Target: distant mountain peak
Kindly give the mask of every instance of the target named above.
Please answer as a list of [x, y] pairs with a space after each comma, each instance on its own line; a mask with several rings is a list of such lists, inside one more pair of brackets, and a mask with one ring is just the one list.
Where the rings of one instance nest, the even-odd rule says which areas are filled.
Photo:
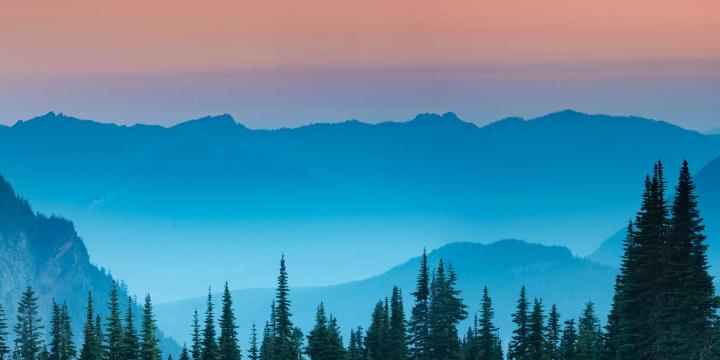
[[229, 114], [225, 114], [218, 115], [210, 115], [200, 118], [183, 122], [171, 127], [172, 128], [186, 128], [190, 127], [194, 128], [213, 129], [219, 129], [239, 127], [246, 128], [241, 124], [237, 123], [233, 117]]

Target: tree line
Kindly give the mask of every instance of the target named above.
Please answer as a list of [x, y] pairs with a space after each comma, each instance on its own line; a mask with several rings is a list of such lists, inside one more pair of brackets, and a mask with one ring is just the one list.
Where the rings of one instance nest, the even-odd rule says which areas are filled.
[[[480, 311], [474, 314], [469, 328], [461, 334], [458, 327], [469, 315], [457, 285], [457, 273], [441, 259], [433, 270], [429, 268], [427, 254], [423, 251], [414, 291], [412, 308], [406, 312], [401, 288], [393, 287], [389, 296], [379, 300], [371, 311], [368, 329], [352, 328], [346, 344], [336, 317], [328, 313], [323, 302], [317, 306], [314, 325], [307, 334], [293, 324], [285, 257], [281, 257], [275, 297], [261, 332], [252, 323], [248, 350], [241, 352], [231, 293], [226, 282], [217, 321], [211, 290], [208, 294], [203, 322], [195, 309], [191, 326], [192, 343], [183, 346], [178, 360], [240, 360], [244, 356], [251, 360], [489, 360], [539, 360], [720, 359], [720, 322], [717, 315], [719, 303], [708, 268], [706, 238], [687, 161], [682, 165], [672, 204], [665, 199], [666, 185], [662, 163], [658, 162], [646, 180], [640, 209], [628, 226], [621, 267], [615, 283], [612, 306], [603, 326], [590, 301], [579, 316], [562, 319], [559, 309], [553, 303], [547, 311], [541, 298], [528, 299], [525, 286], [521, 288], [512, 320], [514, 328], [505, 348], [494, 323], [493, 303], [487, 288], [483, 289]], [[145, 297], [139, 333], [136, 329], [131, 299], [124, 314], [120, 310], [117, 287], [114, 283], [108, 304], [109, 316], [103, 321], [95, 312], [91, 293], [88, 298], [80, 352], [76, 350], [66, 304], [53, 303], [47, 347], [42, 321], [38, 316], [37, 299], [29, 286], [19, 302], [17, 320], [13, 328], [14, 348], [9, 342], [8, 324], [0, 306], [0, 359], [35, 360], [162, 360], [150, 296]]]

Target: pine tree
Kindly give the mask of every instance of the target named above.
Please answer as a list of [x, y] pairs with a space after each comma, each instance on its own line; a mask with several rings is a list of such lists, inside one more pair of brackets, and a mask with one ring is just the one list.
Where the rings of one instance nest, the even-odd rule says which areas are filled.
[[327, 359], [330, 360], [344, 360], [346, 356], [346, 349], [344, 348], [343, 341], [340, 328], [337, 323], [337, 319], [331, 315], [329, 319], [327, 330], [328, 330], [328, 347], [329, 351]]
[[542, 305], [542, 299], [534, 298], [533, 309], [530, 316], [528, 326], [529, 330], [528, 339], [528, 351], [529, 359], [534, 360], [542, 360], [544, 347], [544, 317]]
[[328, 325], [323, 303], [321, 303], [317, 309], [315, 319], [315, 324], [313, 328], [307, 336], [307, 340], [308, 344], [306, 348], [305, 353], [309, 356], [311, 360], [324, 360], [328, 359], [329, 342], [328, 339]]
[[669, 285], [672, 292], [666, 317], [672, 339], [674, 354], [697, 357], [699, 359], [708, 358], [713, 318], [718, 305], [712, 278], [708, 273], [707, 246], [705, 242], [704, 227], [698, 208], [697, 197], [694, 193], [695, 187], [686, 160], [682, 165], [671, 211], [672, 217], [668, 236], [675, 256], [669, 260], [672, 273], [677, 275]]
[[387, 313], [382, 301], [378, 301], [373, 311], [370, 326], [365, 337], [365, 346], [368, 360], [385, 360], [387, 357], [387, 339], [386, 328], [384, 324], [386, 321]]
[[202, 335], [202, 350], [201, 352], [202, 360], [219, 360], [218, 347], [216, 340], [216, 333], [214, 315], [214, 306], [212, 300], [212, 294], [210, 288], [208, 291], [206, 314]]
[[406, 360], [408, 352], [406, 334], [406, 330], [405, 315], [401, 291], [397, 286], [393, 288], [390, 305], [390, 320], [388, 338], [388, 360]]
[[259, 360], [260, 358], [259, 350], [258, 345], [258, 340], [257, 331], [255, 323], [253, 323], [251, 327], [251, 331], [250, 344], [248, 352], [248, 356], [249, 360]]
[[103, 346], [104, 336], [102, 329], [102, 323], [100, 315], [96, 313], [95, 320], [95, 332], [94, 330], [95, 338], [94, 343], [96, 347], [95, 352], [98, 359], [104, 359], [104, 350]]
[[0, 360], [5, 360], [9, 357], [10, 351], [8, 335], [9, 335], [7, 321], [4, 309], [0, 303]]
[[49, 360], [60, 360], [61, 356], [62, 348], [62, 335], [61, 326], [60, 308], [53, 298], [52, 302], [52, 306], [50, 338], [50, 345]]
[[560, 315], [555, 304], [553, 304], [549, 313], [546, 328], [545, 326], [544, 345], [545, 343], [543, 358], [545, 360], [561, 360], [560, 347]]
[[275, 336], [273, 345], [275, 354], [274, 360], [296, 360], [299, 355], [296, 350], [296, 346], [292, 338], [293, 325], [291, 319], [288, 279], [284, 254], [280, 262], [280, 269], [277, 283], [275, 311]]
[[152, 304], [150, 295], [146, 295], [143, 311], [141, 336], [140, 357], [141, 360], [161, 360], [161, 353], [159, 347], [159, 340], [157, 336], [157, 327], [153, 312]]
[[[499, 329], [493, 324], [494, 311], [492, 305], [492, 301], [489, 295], [487, 287], [484, 287], [483, 292], [482, 304], [477, 339], [479, 346], [479, 360], [492, 360], [498, 358], [498, 353], [502, 351], [500, 347], [498, 347], [499, 338], [496, 334]], [[503, 357], [501, 353], [499, 357]]]
[[427, 263], [427, 255], [425, 250], [423, 250], [420, 267], [417, 280], [416, 290], [412, 294], [415, 300], [408, 326], [409, 330], [410, 350], [410, 358], [413, 360], [428, 360], [429, 353], [427, 347], [427, 342], [429, 331], [429, 324], [428, 320], [429, 312], [430, 281], [429, 276], [429, 271]]
[[77, 354], [77, 350], [75, 346], [68, 306], [67, 307], [67, 303], [63, 303], [60, 314], [61, 322], [62, 341], [63, 357], [61, 357], [61, 360], [68, 360], [74, 358]]
[[588, 302], [582, 315], [578, 322], [578, 332], [576, 356], [581, 360], [598, 360], [601, 358], [602, 350], [602, 334], [599, 322], [594, 310], [594, 306], [592, 302]]
[[564, 326], [560, 343], [560, 358], [564, 360], [575, 360], [579, 359], [576, 354], [577, 342], [577, 333], [574, 319], [569, 319], [564, 322]]
[[139, 357], [139, 340], [136, 327], [134, 325], [133, 302], [132, 298], [128, 297], [128, 303], [125, 318], [125, 323], [124, 330], [120, 344], [120, 359], [125, 360], [137, 360]]
[[463, 340], [463, 357], [462, 355], [463, 360], [476, 360], [480, 358], [480, 353], [478, 337], [479, 332], [478, 323], [478, 318], [476, 313], [473, 320], [473, 325], [469, 327]]
[[347, 351], [347, 360], [366, 360], [366, 353], [364, 345], [363, 332], [362, 328], [358, 327], [355, 331], [351, 329], [349, 343]]
[[[620, 341], [620, 320], [618, 309], [620, 303], [622, 280], [622, 269], [621, 274], [617, 274], [614, 289], [614, 293], [610, 311], [608, 315], [608, 320], [605, 326], [605, 331], [603, 335], [603, 351], [602, 358], [606, 360], [621, 360]], [[628, 229], [628, 233], [632, 232], [632, 226], [631, 223]]]
[[191, 360], [190, 357], [190, 355], [185, 344], [183, 344], [183, 347], [180, 354], [179, 359], [180, 360]]
[[38, 315], [38, 300], [32, 288], [29, 285], [23, 293], [18, 306], [17, 315], [17, 320], [14, 328], [16, 356], [17, 360], [37, 360], [44, 349], [43, 337], [42, 332], [43, 327], [41, 318]]
[[516, 311], [512, 316], [514, 325], [517, 327], [513, 330], [513, 336], [509, 344], [508, 351], [508, 359], [513, 360], [529, 360], [529, 335], [528, 312], [528, 306], [525, 287], [523, 286], [520, 293], [520, 297], [517, 304]]
[[270, 360], [274, 359], [274, 351], [273, 346], [274, 337], [270, 323], [266, 322], [263, 332], [263, 337], [260, 349], [260, 358], [263, 360]]
[[121, 347], [121, 343], [123, 335], [123, 330], [120, 310], [118, 288], [117, 283], [113, 281], [108, 306], [108, 310], [109, 316], [106, 320], [104, 346], [105, 359], [110, 360], [120, 360]]
[[463, 320], [467, 318], [467, 313], [461, 298], [459, 296], [460, 292], [456, 288], [457, 277], [452, 267], [448, 267], [446, 276], [444, 264], [441, 258], [433, 279], [431, 286], [431, 296], [429, 320], [430, 329], [428, 339], [428, 347], [431, 359], [441, 359], [452, 360], [461, 358], [461, 345], [457, 329], [457, 325]]
[[220, 336], [218, 341], [220, 360], [240, 360], [240, 349], [238, 345], [237, 332], [237, 327], [235, 323], [235, 315], [233, 310], [231, 294], [230, 293], [227, 282], [225, 282], [222, 304], [222, 310], [219, 322], [220, 328]]
[[191, 353], [193, 360], [201, 360], [202, 356], [202, 341], [199, 322], [198, 313], [196, 308], [194, 311], [192, 327], [192, 340]]

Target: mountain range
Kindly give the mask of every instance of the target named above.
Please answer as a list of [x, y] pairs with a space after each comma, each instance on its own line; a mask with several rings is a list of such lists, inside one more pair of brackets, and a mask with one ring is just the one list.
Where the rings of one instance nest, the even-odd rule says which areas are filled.
[[[642, 118], [584, 114], [567, 110], [528, 120], [511, 117], [482, 127], [462, 120], [453, 114], [422, 114], [407, 122], [314, 124], [292, 129], [258, 130], [246, 128], [227, 115], [202, 118], [167, 127], [143, 125], [123, 126], [95, 122], [53, 113], [0, 128], [0, 169], [42, 212], [63, 214], [75, 220], [93, 250], [93, 258], [121, 275], [137, 293], [152, 290], [162, 302], [194, 296], [209, 284], [218, 287], [227, 279], [241, 287], [267, 287], [273, 282], [274, 255], [284, 252], [303, 267], [294, 277], [299, 286], [326, 285], [371, 277], [417, 253], [423, 246], [434, 248], [456, 241], [488, 242], [504, 238], [518, 238], [545, 244], [561, 244], [580, 255], [589, 254], [635, 212], [644, 176], [653, 162], [661, 158], [669, 169], [677, 169], [684, 158], [698, 169], [720, 154], [720, 143], [711, 137], [664, 122]], [[167, 270], [148, 274], [145, 269], [153, 267]]]

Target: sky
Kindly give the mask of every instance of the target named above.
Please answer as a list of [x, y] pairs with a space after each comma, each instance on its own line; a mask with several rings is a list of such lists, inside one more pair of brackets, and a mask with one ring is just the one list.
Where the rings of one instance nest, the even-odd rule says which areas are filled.
[[44, 0], [5, 0], [0, 11], [0, 123], [8, 124], [53, 110], [105, 122], [172, 124], [210, 114], [230, 113], [240, 122], [257, 129], [356, 119], [372, 122], [407, 119], [418, 113], [455, 111], [464, 119], [482, 124], [508, 116], [531, 117], [566, 108], [595, 113], [632, 114], [666, 120], [693, 129], [704, 130], [720, 126], [720, 41], [720, 2], [713, 0], [634, 0], [581, 1], [573, 0], [372, 0], [360, 1], [308, 0], [298, 1], [192, 0], [116, 1], [68, 0], [61, 3]]

